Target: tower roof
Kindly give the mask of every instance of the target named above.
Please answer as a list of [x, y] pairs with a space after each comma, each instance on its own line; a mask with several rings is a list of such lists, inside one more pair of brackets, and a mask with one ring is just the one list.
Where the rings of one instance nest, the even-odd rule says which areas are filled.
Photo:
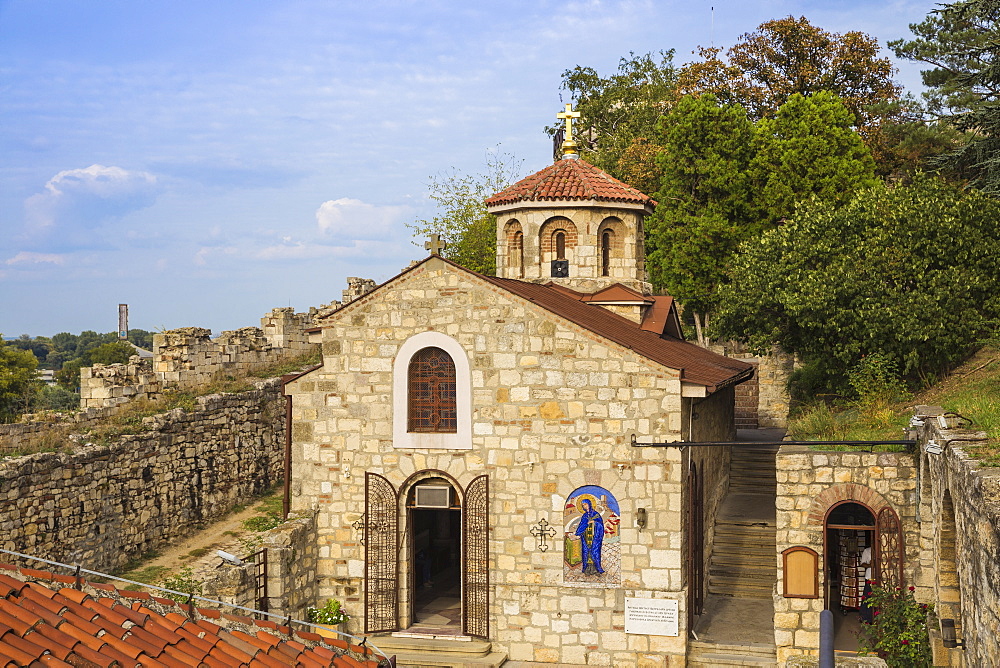
[[656, 204], [652, 198], [638, 190], [616, 179], [602, 170], [581, 159], [562, 159], [504, 189], [486, 200], [487, 208], [513, 204], [521, 202], [559, 201], [574, 200], [579, 201], [618, 202], [642, 205], [652, 207]]

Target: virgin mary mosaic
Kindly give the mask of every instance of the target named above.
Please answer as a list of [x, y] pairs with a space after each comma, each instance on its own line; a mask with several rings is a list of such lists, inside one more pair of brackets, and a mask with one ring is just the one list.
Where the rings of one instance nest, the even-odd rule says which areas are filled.
[[602, 487], [590, 485], [575, 489], [567, 499], [564, 511], [564, 582], [609, 586], [619, 586], [621, 581], [620, 556], [620, 514], [618, 502], [610, 492]]

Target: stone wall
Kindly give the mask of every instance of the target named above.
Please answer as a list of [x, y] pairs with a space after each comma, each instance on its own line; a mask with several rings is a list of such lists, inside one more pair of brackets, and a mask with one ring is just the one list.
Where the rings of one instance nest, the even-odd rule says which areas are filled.
[[99, 408], [116, 406], [135, 399], [145, 399], [154, 400], [162, 394], [163, 384], [154, 371], [151, 363], [146, 360], [140, 360], [138, 356], [133, 356], [127, 364], [95, 365], [91, 367], [85, 367], [80, 370], [81, 378], [80, 382], [81, 408]]
[[[406, 536], [409, 517], [405, 502], [417, 482], [431, 477], [449, 482], [460, 496], [478, 476], [489, 476], [489, 637], [515, 660], [597, 665], [684, 666], [687, 633], [684, 524], [686, 478], [693, 455], [701, 459], [711, 504], [724, 492], [725, 451], [696, 453], [694, 448], [632, 447], [630, 437], [677, 442], [692, 434], [707, 440], [726, 440], [731, 434], [732, 410], [711, 414], [733, 396], [729, 390], [706, 402], [681, 396], [680, 374], [606, 341], [480, 279], [431, 260], [380, 290], [377, 299], [360, 299], [329, 319], [323, 332], [323, 367], [288, 383], [286, 390], [293, 398], [293, 510], [318, 507], [319, 595], [344, 600], [351, 633], [363, 629], [365, 548], [355, 524], [365, 512], [365, 472], [383, 475], [397, 493], [400, 536]], [[421, 434], [395, 434], [394, 416], [406, 416], [393, 402], [405, 396], [406, 350], [439, 346], [455, 359], [460, 413], [469, 416], [468, 432], [450, 444], [403, 446]], [[605, 488], [620, 505], [620, 583], [567, 580], [563, 556], [566, 500], [576, 489], [590, 484]], [[678, 600], [681, 620], [677, 637], [624, 633], [625, 596]], [[401, 540], [399, 586], [401, 626], [408, 627], [414, 555], [407, 540]], [[541, 542], [530, 531], [544, 520], [558, 531]], [[639, 507], [647, 511], [648, 525], [640, 530], [635, 523]]]
[[[819, 612], [832, 603], [826, 600], [826, 581], [828, 550], [825, 535], [825, 516], [831, 508], [844, 501], [865, 505], [876, 515], [884, 506], [890, 506], [900, 518], [905, 548], [903, 576], [905, 585], [915, 582], [919, 552], [919, 527], [917, 521], [917, 457], [909, 453], [882, 453], [815, 451], [796, 446], [782, 446], [777, 456], [776, 537], [776, 555], [778, 574], [774, 595], [775, 639], [779, 664], [794, 654], [815, 654], [819, 647]], [[782, 586], [784, 574], [782, 552], [794, 546], [804, 546], [818, 553], [819, 598], [785, 598]]]
[[[307, 512], [290, 518], [285, 523], [263, 534], [261, 548], [267, 550], [267, 611], [283, 617], [305, 620], [307, 616], [307, 608], [322, 605], [325, 601], [318, 601], [317, 580], [317, 543], [315, 529], [315, 513]], [[204, 596], [231, 604], [258, 609], [254, 577], [257, 567], [254, 563], [241, 566], [224, 564], [217, 575], [204, 582]]]
[[744, 346], [736, 342], [728, 342], [724, 344], [714, 344], [707, 347], [712, 351], [754, 364], [756, 368], [757, 398], [757, 427], [762, 428], [786, 428], [790, 406], [790, 397], [788, 391], [788, 383], [792, 373], [796, 367], [794, 356], [784, 352], [776, 347], [767, 355], [756, 355], [746, 350]]
[[[959, 639], [964, 640], [964, 648], [946, 649], [941, 642], [940, 627], [935, 623], [931, 628], [935, 666], [1000, 666], [1000, 644], [996, 639], [1000, 626], [1000, 468], [980, 465], [974, 456], [976, 446], [987, 446], [987, 438], [983, 432], [958, 427], [961, 420], [947, 416], [943, 427], [932, 410], [919, 432], [921, 494], [920, 513], [920, 545], [917, 595], [922, 601], [934, 603], [938, 617], [955, 619]], [[931, 442], [942, 448], [940, 454], [928, 453], [924, 447]]]
[[197, 408], [189, 412], [179, 409], [143, 420], [136, 435], [123, 436], [106, 445], [85, 445], [68, 454], [41, 453], [0, 462], [0, 540], [4, 548], [68, 563], [77, 563], [95, 570], [111, 571], [221, 516], [269, 488], [281, 478], [283, 462], [284, 404], [278, 379], [260, 382], [259, 389], [238, 394], [205, 396], [197, 399]]

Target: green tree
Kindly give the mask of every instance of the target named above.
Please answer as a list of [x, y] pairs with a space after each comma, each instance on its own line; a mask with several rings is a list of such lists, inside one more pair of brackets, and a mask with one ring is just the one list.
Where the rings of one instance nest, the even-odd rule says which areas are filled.
[[743, 34], [737, 43], [728, 49], [725, 59], [720, 58], [721, 48], [699, 49], [702, 60], [684, 66], [678, 76], [678, 90], [684, 94], [706, 92], [721, 94], [726, 101], [742, 103], [752, 118], [763, 118], [772, 115], [795, 93], [807, 96], [823, 91], [831, 92], [841, 98], [863, 127], [871, 122], [868, 112], [870, 104], [898, 99], [901, 89], [892, 79], [896, 70], [888, 58], [880, 58], [878, 41], [862, 32], [832, 33], [813, 25], [804, 17], [788, 17], [763, 22], [752, 32]]
[[775, 225], [791, 214], [796, 203], [814, 196], [835, 204], [844, 203], [857, 189], [872, 186], [876, 181], [874, 160], [861, 138], [853, 129], [853, 118], [837, 96], [824, 90], [807, 97], [798, 93], [791, 96], [777, 111], [773, 118], [765, 118], [757, 123], [756, 154], [750, 167], [760, 213], [765, 225]]
[[[676, 71], [673, 65], [674, 52], [670, 50], [640, 55], [632, 53], [620, 59], [617, 72], [604, 78], [594, 68], [578, 66], [563, 72], [561, 87], [569, 92], [581, 116], [578, 122], [579, 131], [575, 138], [581, 143], [581, 157], [644, 192], [653, 192], [657, 185], [655, 165], [657, 125], [661, 116], [669, 110], [675, 99]], [[557, 123], [547, 129], [553, 135], [563, 126]]]
[[946, 119], [958, 130], [967, 134], [967, 140], [955, 149], [941, 156], [938, 163], [946, 165], [971, 178], [973, 185], [993, 195], [1000, 194], [1000, 105], [1000, 63], [997, 46], [1000, 41], [1000, 2], [996, 0], [961, 0], [933, 10], [923, 22], [909, 26], [917, 38], [909, 41], [899, 40], [889, 43], [898, 56], [930, 64], [930, 69], [922, 71], [923, 82], [929, 89], [925, 94], [930, 111]]
[[509, 155], [491, 149], [486, 156], [486, 170], [479, 174], [464, 174], [454, 169], [447, 173], [430, 177], [429, 196], [437, 205], [439, 213], [430, 220], [421, 219], [406, 225], [411, 229], [421, 245], [430, 234], [438, 234], [447, 244], [443, 256], [471, 270], [492, 276], [496, 271], [496, 218], [487, 211], [484, 200], [513, 183], [518, 178], [521, 162]]
[[910, 184], [890, 188], [880, 184], [859, 192], [844, 206], [816, 199], [801, 204], [792, 220], [748, 243], [734, 259], [729, 280], [720, 290], [720, 304], [713, 323], [717, 334], [747, 342], [760, 351], [776, 343], [802, 357], [828, 389], [845, 389], [847, 373], [863, 356], [882, 352], [909, 380], [935, 375], [959, 362], [995, 325], [1000, 305], [1000, 204], [975, 191], [966, 191], [925, 176]]
[[90, 366], [90, 363], [85, 363], [82, 359], [78, 358], [69, 361], [63, 364], [62, 368], [55, 373], [55, 379], [58, 385], [68, 390], [75, 392], [80, 388], [80, 369], [85, 366]]
[[91, 364], [123, 364], [127, 363], [130, 357], [136, 354], [135, 348], [130, 343], [123, 341], [113, 341], [115, 342], [105, 343], [89, 351], [89, 359]]
[[724, 275], [725, 264], [740, 242], [759, 231], [751, 204], [753, 195], [746, 171], [754, 155], [754, 128], [741, 105], [720, 106], [713, 95], [684, 97], [659, 123], [659, 140], [664, 148], [658, 159], [661, 174], [660, 187], [656, 193], [657, 207], [647, 226], [651, 280], [693, 311], [699, 340], [704, 341], [703, 330], [704, 319], [715, 306], [715, 292]]
[[19, 349], [6, 343], [0, 334], [0, 422], [10, 422], [29, 408], [40, 383], [36, 377], [37, 359], [30, 351]]
[[892, 80], [896, 70], [888, 58], [881, 57], [877, 39], [860, 32], [833, 33], [811, 24], [806, 17], [787, 17], [763, 22], [753, 32], [745, 33], [723, 56], [720, 48], [700, 48], [700, 59], [686, 65], [678, 72], [678, 91], [682, 94], [714, 93], [725, 103], [741, 103], [753, 119], [771, 117], [793, 95], [811, 96], [821, 91], [831, 92], [840, 98], [856, 120], [858, 131], [880, 164], [891, 157], [885, 127], [903, 121], [900, 106], [891, 103], [899, 100], [901, 87]]

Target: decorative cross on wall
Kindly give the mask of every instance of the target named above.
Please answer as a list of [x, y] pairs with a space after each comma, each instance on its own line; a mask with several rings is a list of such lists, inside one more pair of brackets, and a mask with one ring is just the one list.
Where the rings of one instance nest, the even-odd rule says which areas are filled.
[[556, 530], [549, 524], [545, 518], [541, 518], [539, 522], [530, 529], [531, 534], [538, 539], [537, 549], [544, 552], [549, 549], [547, 542], [548, 538], [555, 536]]
[[425, 249], [430, 251], [432, 255], [440, 255], [441, 252], [447, 248], [447, 242], [441, 240], [439, 234], [432, 234], [429, 241], [425, 242], [424, 247]]

